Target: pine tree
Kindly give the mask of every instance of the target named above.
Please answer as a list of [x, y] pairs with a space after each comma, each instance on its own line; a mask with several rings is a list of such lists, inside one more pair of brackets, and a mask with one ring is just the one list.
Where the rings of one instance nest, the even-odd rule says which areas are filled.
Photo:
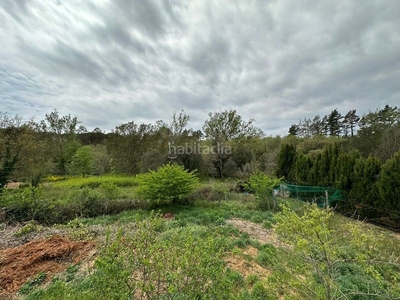
[[351, 189], [349, 193], [349, 198], [365, 204], [373, 205], [375, 201], [379, 198], [377, 192], [377, 183], [379, 174], [381, 170], [381, 162], [376, 156], [370, 156], [366, 159], [362, 158], [357, 159], [353, 169], [353, 179], [352, 177], [353, 184]]
[[312, 161], [310, 157], [301, 153], [300, 153], [296, 156], [295, 167], [295, 176], [296, 184], [303, 185], [309, 185], [308, 178], [310, 171], [311, 173], [312, 165]]
[[360, 156], [359, 151], [353, 151], [349, 153], [343, 153], [345, 152], [339, 154], [336, 162], [335, 175], [335, 187], [341, 190], [347, 195], [350, 191], [354, 182], [354, 174], [353, 170], [356, 163]]
[[323, 121], [319, 115], [318, 115], [313, 118], [311, 126], [311, 132], [312, 136], [321, 135], [324, 133], [323, 122]]
[[294, 146], [290, 144], [283, 144], [279, 153], [278, 158], [277, 171], [276, 173], [278, 178], [284, 177], [285, 179], [289, 181], [293, 180], [292, 175], [293, 172], [296, 155], [296, 150]]
[[297, 136], [299, 135], [300, 131], [299, 125], [295, 124], [292, 124], [289, 129], [288, 132], [290, 135]]
[[347, 137], [350, 135], [352, 138], [354, 135], [354, 133], [359, 121], [360, 121], [360, 117], [357, 115], [356, 114], [356, 109], [352, 109], [354, 110], [350, 110], [345, 116], [342, 122], [343, 134], [346, 138]]
[[400, 212], [400, 156], [400, 150], [391, 159], [387, 160], [383, 166], [379, 176], [378, 184], [380, 199], [379, 203], [376, 204], [385, 208], [385, 209]]
[[341, 115], [337, 110], [338, 109], [334, 109], [330, 114], [327, 119], [327, 124], [328, 132], [330, 136], [339, 136], [341, 132], [342, 128], [341, 123], [342, 116]]

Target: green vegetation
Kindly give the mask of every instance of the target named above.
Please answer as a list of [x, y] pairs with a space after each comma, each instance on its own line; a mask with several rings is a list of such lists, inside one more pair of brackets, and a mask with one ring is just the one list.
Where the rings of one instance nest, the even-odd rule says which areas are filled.
[[[169, 122], [159, 121], [153, 124], [124, 123], [107, 133], [98, 128], [89, 133], [74, 116], [60, 116], [56, 109], [38, 123], [0, 113], [0, 205], [2, 216], [8, 224], [27, 222], [14, 236], [24, 238], [30, 233], [46, 230], [45, 224], [62, 228], [74, 240], [96, 240], [101, 251], [91, 274], [82, 274], [74, 267], [42, 289], [41, 283], [47, 278], [41, 273], [20, 290], [30, 299], [125, 299], [133, 298], [164, 299], [393, 299], [399, 298], [399, 264], [400, 250], [398, 239], [386, 231], [347, 219], [337, 213], [371, 221], [396, 229], [400, 228], [400, 192], [398, 188], [400, 164], [400, 108], [386, 106], [359, 117], [353, 109], [343, 116], [336, 109], [323, 117], [307, 118], [290, 127], [288, 137], [266, 137], [252, 120], [246, 121], [234, 110], [210, 113], [201, 132], [188, 128], [190, 117], [183, 112], [175, 113]], [[343, 198], [334, 199], [335, 211], [325, 210], [288, 198], [275, 198], [271, 192], [281, 181], [285, 183], [340, 191]], [[107, 226], [110, 230], [105, 243], [99, 235]]]
[[[394, 257], [398, 257], [400, 253], [397, 240], [388, 239], [387, 233], [380, 232], [380, 230], [352, 221], [345, 221], [329, 209], [321, 209], [313, 205], [305, 205], [300, 211], [296, 212], [284, 206], [283, 211], [276, 216], [276, 229], [283, 240], [293, 247], [285, 250], [283, 255], [288, 257], [288, 264], [297, 264], [300, 268], [293, 273], [293, 268], [288, 265], [281, 269], [280, 275], [288, 278], [288, 285], [305, 298], [326, 299], [340, 299], [344, 298], [355, 299], [394, 299], [400, 295], [396, 273], [400, 266]], [[391, 277], [391, 284], [386, 280]], [[381, 245], [388, 243], [386, 246]]]
[[270, 210], [272, 208], [277, 209], [277, 206], [275, 198], [273, 195], [273, 189], [279, 185], [283, 178], [279, 179], [273, 178], [260, 171], [259, 171], [252, 174], [249, 179], [249, 183], [246, 187], [254, 193], [258, 202], [259, 208], [266, 209]]
[[[277, 203], [283, 209], [276, 213], [260, 208], [257, 196], [237, 192], [235, 181], [215, 181], [203, 183], [189, 195], [190, 205], [162, 202], [157, 212], [147, 209], [127, 210], [113, 214], [97, 214], [100, 204], [123, 200], [128, 194], [134, 195], [141, 183], [130, 186], [104, 182], [93, 187], [86, 185], [88, 178], [79, 178], [47, 183], [35, 196], [42, 200], [33, 203], [42, 203], [35, 216], [41, 216], [42, 205], [48, 197], [59, 198], [71, 192], [73, 196], [63, 197], [70, 207], [77, 207], [85, 198], [81, 195], [88, 193], [88, 198], [96, 196], [99, 200], [95, 206], [81, 206], [83, 216], [70, 218], [65, 224], [56, 226], [68, 231], [67, 235], [75, 240], [97, 240], [99, 249], [94, 268], [88, 272], [80, 272], [80, 264], [70, 266], [65, 273], [52, 278], [48, 285], [41, 284], [49, 275], [39, 274], [20, 289], [19, 293], [29, 299], [195, 299], [199, 297], [210, 299], [290, 299], [342, 299], [343, 295], [350, 299], [395, 299], [400, 293], [398, 286], [400, 266], [396, 260], [400, 255], [398, 241], [390, 232], [348, 219], [333, 212], [290, 199], [277, 198]], [[18, 234], [25, 234], [40, 227], [37, 223], [29, 222]], [[24, 190], [31, 198], [32, 188], [7, 191], [4, 196], [19, 195]], [[45, 212], [51, 221], [61, 214], [54, 206]], [[241, 261], [239, 269], [232, 267], [226, 258], [232, 256]], [[239, 220], [250, 227], [236, 227], [229, 220]], [[256, 227], [261, 231], [256, 236], [251, 230]], [[105, 239], [98, 235], [100, 227], [105, 234]], [[275, 236], [267, 242], [262, 239]], [[77, 185], [76, 180], [85, 184]]]
[[168, 164], [159, 168], [155, 171], [150, 170], [148, 173], [138, 176], [136, 179], [139, 185], [137, 191], [138, 195], [146, 199], [150, 200], [152, 204], [167, 203], [171, 202], [175, 204], [179, 201], [184, 199], [198, 187], [198, 179], [194, 171], [189, 172], [185, 170], [183, 166], [174, 164]]
[[40, 272], [41, 273], [37, 274], [35, 278], [27, 282], [20, 288], [19, 293], [23, 295], [29, 294], [31, 292], [38, 286], [43, 283], [46, 279], [47, 275], [46, 273]]

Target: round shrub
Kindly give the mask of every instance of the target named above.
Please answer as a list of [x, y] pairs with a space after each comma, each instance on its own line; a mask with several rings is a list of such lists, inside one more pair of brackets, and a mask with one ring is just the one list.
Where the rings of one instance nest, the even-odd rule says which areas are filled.
[[154, 171], [149, 171], [148, 173], [137, 176], [137, 181], [139, 185], [137, 191], [138, 195], [146, 199], [150, 200], [152, 204], [167, 203], [171, 202], [175, 204], [179, 201], [184, 199], [198, 187], [199, 181], [195, 171], [188, 172], [183, 166], [174, 164], [167, 164]]

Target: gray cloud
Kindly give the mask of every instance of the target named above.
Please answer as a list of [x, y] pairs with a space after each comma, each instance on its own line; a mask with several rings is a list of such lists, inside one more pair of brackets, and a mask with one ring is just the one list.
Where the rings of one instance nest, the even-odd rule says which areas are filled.
[[63, 114], [76, 115], [89, 129], [96, 127], [109, 130], [122, 123], [130, 121], [150, 123], [160, 119], [168, 121], [174, 112], [183, 109], [192, 117], [191, 127], [200, 129], [209, 112], [235, 108], [246, 119], [255, 118], [258, 124], [268, 135], [285, 134], [290, 125], [305, 117], [323, 116], [337, 107], [342, 114], [355, 107], [362, 114], [386, 104], [397, 105], [400, 93], [400, 18], [400, 6], [397, 0], [335, 1], [288, 0], [284, 1], [188, 1], [182, 0], [166, 1], [116, 0], [76, 1], [3, 0], [0, 4], [0, 110], [40, 119], [55, 107]]

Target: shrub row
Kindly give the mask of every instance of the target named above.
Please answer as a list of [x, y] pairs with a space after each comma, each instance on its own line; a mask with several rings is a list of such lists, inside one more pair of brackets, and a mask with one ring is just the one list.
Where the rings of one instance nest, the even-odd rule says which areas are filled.
[[87, 187], [68, 190], [62, 189], [54, 196], [54, 190], [49, 190], [42, 187], [34, 188], [25, 188], [7, 192], [2, 195], [2, 201], [1, 206], [7, 207], [7, 220], [11, 222], [22, 222], [32, 220], [48, 225], [67, 222], [77, 217], [94, 217], [102, 215], [110, 215], [119, 213], [125, 210], [143, 208], [147, 206], [147, 202], [131, 198], [122, 199], [117, 186], [111, 183], [100, 185], [98, 189], [92, 189]]

